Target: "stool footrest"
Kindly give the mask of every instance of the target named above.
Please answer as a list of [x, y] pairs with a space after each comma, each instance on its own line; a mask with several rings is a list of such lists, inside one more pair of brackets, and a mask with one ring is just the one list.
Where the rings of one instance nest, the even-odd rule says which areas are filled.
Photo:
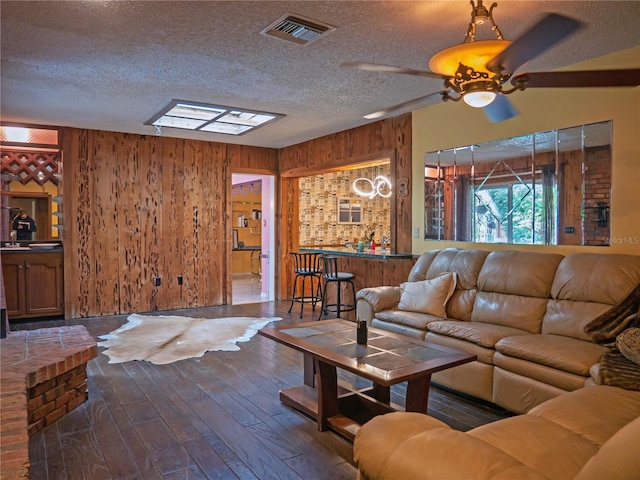
[[342, 304], [326, 304], [322, 307], [325, 313], [334, 313], [350, 311], [354, 311], [355, 309], [354, 305], [348, 304], [344, 304], [340, 303]]
[[322, 300], [321, 297], [315, 296], [303, 296], [305, 297], [300, 296], [296, 296], [291, 299], [295, 302], [306, 303], [321, 303]]

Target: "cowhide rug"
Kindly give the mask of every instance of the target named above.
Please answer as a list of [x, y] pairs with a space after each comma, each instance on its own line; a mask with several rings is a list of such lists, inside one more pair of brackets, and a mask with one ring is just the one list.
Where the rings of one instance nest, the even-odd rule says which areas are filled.
[[103, 353], [109, 356], [109, 363], [121, 363], [134, 360], [144, 360], [157, 364], [166, 364], [187, 358], [202, 357], [206, 351], [235, 351], [240, 349], [236, 343], [249, 341], [258, 330], [271, 322], [282, 320], [278, 317], [270, 318], [240, 317], [217, 318], [213, 319], [176, 316], [158, 316], [133, 314], [126, 318], [129, 322], [108, 334], [97, 337], [105, 341], [99, 342], [97, 346], [108, 347]]

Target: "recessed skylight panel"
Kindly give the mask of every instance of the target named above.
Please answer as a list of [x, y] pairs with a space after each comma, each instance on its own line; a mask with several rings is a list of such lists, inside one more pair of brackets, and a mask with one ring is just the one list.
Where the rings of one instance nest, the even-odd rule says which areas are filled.
[[234, 135], [241, 135], [274, 120], [285, 116], [280, 114], [243, 110], [229, 107], [174, 100], [170, 104], [144, 124], [154, 126], [158, 129], [164, 127], [177, 128]]
[[158, 126], [178, 128], [193, 130], [196, 130], [207, 123], [207, 121], [201, 120], [197, 120], [188, 118], [176, 117], [165, 115], [156, 120], [153, 124]]
[[179, 103], [164, 115], [196, 119], [200, 119], [209, 121], [224, 113], [227, 109], [190, 105]]
[[274, 119], [276, 116], [270, 115], [247, 112], [231, 111], [219, 119], [219, 121], [231, 123], [238, 124], [253, 126], [257, 126]]
[[234, 124], [217, 121], [204, 126], [199, 130], [225, 134], [238, 135], [246, 132], [252, 129], [253, 127], [245, 125], [234, 125]]

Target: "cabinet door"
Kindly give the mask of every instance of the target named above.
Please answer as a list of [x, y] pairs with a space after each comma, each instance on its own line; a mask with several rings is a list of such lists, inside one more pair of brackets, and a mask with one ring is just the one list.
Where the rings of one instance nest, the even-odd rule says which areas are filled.
[[7, 314], [9, 319], [22, 317], [25, 313], [25, 299], [24, 277], [25, 275], [24, 262], [21, 258], [8, 254], [3, 254], [2, 267], [4, 280]]
[[33, 255], [28, 258], [25, 263], [26, 307], [26, 314], [31, 316], [63, 314], [63, 283], [62, 266], [58, 257], [51, 255]]

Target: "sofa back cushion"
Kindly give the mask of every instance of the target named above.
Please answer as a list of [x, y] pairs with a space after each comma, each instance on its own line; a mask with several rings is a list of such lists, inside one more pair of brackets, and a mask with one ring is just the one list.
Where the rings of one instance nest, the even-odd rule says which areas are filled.
[[558, 254], [515, 251], [496, 251], [489, 254], [484, 262], [478, 278], [478, 289], [471, 316], [471, 321], [502, 325], [527, 331], [533, 333], [540, 333], [542, 321], [551, 295], [551, 289], [557, 268], [564, 256]]
[[478, 276], [485, 260], [489, 252], [478, 250], [463, 250], [451, 248], [439, 251], [431, 263], [424, 278], [428, 279], [435, 278], [445, 273], [452, 272], [456, 273], [457, 279], [457, 288], [468, 290], [477, 288]]
[[623, 300], [640, 282], [640, 255], [575, 253], [566, 257], [559, 265], [552, 285], [550, 301], [542, 325], [542, 333], [562, 335], [590, 341], [592, 339], [584, 331], [584, 327], [592, 320]]
[[425, 279], [433, 279], [450, 272], [455, 273], [457, 278], [456, 289], [446, 305], [446, 317], [457, 320], [470, 321], [476, 293], [478, 276], [488, 252], [479, 250], [463, 250], [455, 248], [448, 248], [438, 252], [431, 262], [425, 274]]
[[408, 281], [411, 282], [417, 281], [421, 281], [426, 279], [426, 274], [430, 266], [434, 259], [441, 250], [433, 250], [422, 253], [414, 264], [408, 276]]

